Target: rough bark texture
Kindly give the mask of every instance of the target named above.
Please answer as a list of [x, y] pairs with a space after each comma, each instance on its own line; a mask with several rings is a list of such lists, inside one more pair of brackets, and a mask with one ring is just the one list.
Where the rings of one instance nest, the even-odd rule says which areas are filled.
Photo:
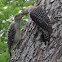
[[17, 47], [14, 52], [12, 58], [10, 58], [10, 62], [62, 62], [62, 0], [41, 0], [41, 1], [39, 4], [39, 2], [40, 0], [37, 0], [35, 6], [36, 4], [39, 5], [40, 4], [42, 7], [43, 8], [45, 9], [51, 21], [52, 26], [53, 30], [52, 35], [51, 33], [50, 44], [48, 47], [47, 45], [45, 46], [44, 42], [42, 40], [42, 31], [40, 27], [39, 27], [32, 21], [27, 22], [23, 30], [22, 37], [21, 41], [20, 42], [17, 46]]

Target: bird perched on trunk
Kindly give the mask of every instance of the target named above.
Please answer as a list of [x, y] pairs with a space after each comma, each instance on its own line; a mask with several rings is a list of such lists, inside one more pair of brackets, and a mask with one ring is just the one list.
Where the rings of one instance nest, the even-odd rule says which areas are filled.
[[16, 45], [19, 40], [20, 42], [21, 36], [20, 26], [20, 22], [21, 18], [25, 15], [22, 15], [22, 13], [18, 13], [20, 14], [16, 14], [14, 18], [14, 20], [10, 25], [8, 29], [7, 36], [7, 41], [9, 52], [11, 58], [12, 53], [11, 55], [11, 53], [12, 47], [13, 49]]
[[[42, 9], [42, 7], [41, 6], [34, 7], [30, 10], [30, 16], [32, 20], [34, 21], [37, 25], [41, 27], [44, 33], [42, 33], [43, 36], [42, 37], [43, 37], [43, 41], [45, 42], [46, 45], [46, 41], [48, 41], [48, 45], [50, 41], [50, 36], [52, 32], [52, 27], [51, 26], [49, 17], [47, 15], [46, 11], [45, 11], [45, 9]], [[44, 31], [46, 31], [46, 33]], [[47, 34], [46, 33], [47, 33]], [[46, 35], [45, 35], [46, 34]]]
[[[42, 30], [48, 32], [48, 35], [44, 36], [44, 33], [42, 33], [43, 37], [42, 35], [43, 39], [43, 40], [45, 43], [45, 45], [47, 40], [49, 43], [50, 39], [50, 35], [52, 32], [52, 28], [50, 24], [50, 20], [48, 16], [47, 15], [46, 11], [44, 9], [43, 10], [41, 6], [37, 6], [35, 7], [31, 5], [32, 6], [28, 6], [24, 11], [23, 14], [25, 14], [29, 13], [31, 18], [36, 24], [42, 28]], [[46, 38], [45, 39], [45, 37], [46, 37]]]
[[11, 50], [15, 48], [18, 41], [19, 42], [21, 38], [21, 36], [20, 25], [20, 21], [23, 16], [27, 13], [26, 9], [24, 12], [19, 13], [15, 15], [14, 20], [10, 25], [7, 32], [7, 40], [8, 48], [10, 56], [11, 57], [12, 56], [11, 51]]

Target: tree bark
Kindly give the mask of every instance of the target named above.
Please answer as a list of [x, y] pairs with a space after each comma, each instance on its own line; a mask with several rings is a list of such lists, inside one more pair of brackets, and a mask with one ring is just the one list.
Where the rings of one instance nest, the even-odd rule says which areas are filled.
[[20, 42], [18, 43], [17, 47], [14, 52], [12, 58], [10, 58], [10, 62], [62, 62], [62, 0], [37, 0], [35, 4], [35, 7], [37, 5], [41, 5], [43, 9], [44, 8], [45, 9], [48, 15], [48, 16], [50, 19], [53, 30], [52, 35], [51, 33], [50, 44], [49, 46], [45, 45], [42, 39], [42, 31], [40, 27], [36, 25], [37, 24], [32, 21], [27, 22], [22, 32], [22, 38]]

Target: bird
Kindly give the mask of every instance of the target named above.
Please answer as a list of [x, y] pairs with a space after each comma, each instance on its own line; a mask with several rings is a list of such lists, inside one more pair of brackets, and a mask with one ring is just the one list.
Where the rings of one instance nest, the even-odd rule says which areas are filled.
[[[42, 31], [42, 36], [43, 40], [45, 43], [46, 45], [46, 41], [50, 42], [50, 40], [51, 34], [53, 30], [52, 31], [52, 27], [50, 23], [50, 20], [47, 14], [45, 9], [43, 9], [41, 5], [37, 6], [29, 5], [31, 6], [29, 6], [24, 10], [23, 14], [25, 14], [29, 13], [30, 17], [32, 20], [33, 21], [40, 27], [41, 27], [43, 32]], [[49, 34], [45, 36], [44, 33], [44, 31], [45, 31]]]
[[7, 32], [7, 39], [8, 49], [10, 57], [12, 56], [11, 51], [14, 47], [15, 48], [16, 45], [19, 40], [20, 42], [21, 36], [21, 32], [20, 25], [20, 21], [24, 15], [21, 14], [23, 13], [19, 13], [14, 16], [14, 21], [12, 21], [12, 22], [9, 26]]

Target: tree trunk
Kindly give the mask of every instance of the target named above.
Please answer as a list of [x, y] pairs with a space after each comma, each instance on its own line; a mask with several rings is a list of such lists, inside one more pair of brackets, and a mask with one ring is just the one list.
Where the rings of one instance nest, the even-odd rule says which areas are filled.
[[10, 62], [62, 62], [62, 0], [37, 0], [35, 6], [37, 5], [41, 5], [43, 9], [44, 8], [45, 9], [50, 19], [53, 30], [52, 35], [51, 33], [50, 44], [49, 46], [45, 45], [43, 41], [42, 40], [42, 32], [41, 28], [36, 25], [37, 24], [32, 21], [27, 22], [23, 30], [22, 34], [22, 38], [20, 42], [17, 46], [17, 47], [14, 52], [12, 58], [10, 58]]

